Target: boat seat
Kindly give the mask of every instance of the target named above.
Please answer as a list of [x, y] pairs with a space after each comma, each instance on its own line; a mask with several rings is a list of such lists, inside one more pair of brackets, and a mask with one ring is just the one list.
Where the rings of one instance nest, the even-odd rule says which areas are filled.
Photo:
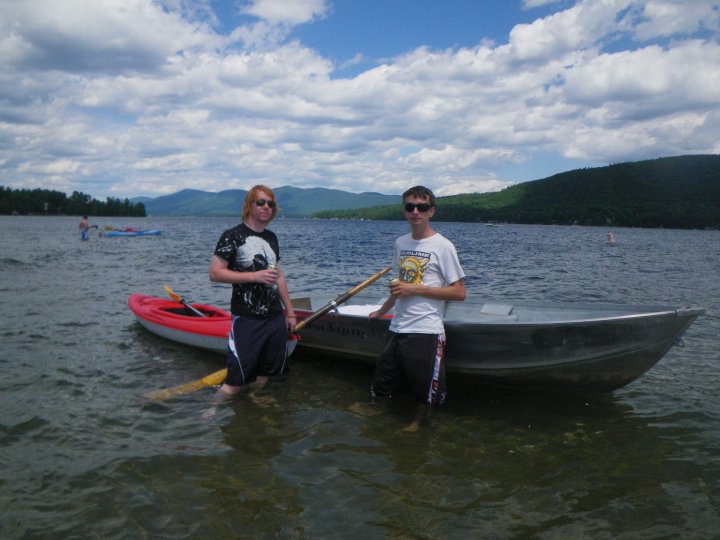
[[454, 303], [448, 303], [446, 310], [444, 319], [446, 324], [501, 323], [508, 323], [517, 322], [517, 315], [511, 313], [515, 306], [503, 304], [476, 304]]
[[506, 316], [510, 315], [513, 309], [513, 305], [501, 304], [484, 304], [480, 311], [481, 314], [486, 315], [502, 316]]
[[372, 312], [381, 308], [381, 304], [376, 305], [372, 304], [367, 304], [363, 305], [343, 305], [338, 307], [337, 310], [340, 314], [350, 315], [367, 316]]

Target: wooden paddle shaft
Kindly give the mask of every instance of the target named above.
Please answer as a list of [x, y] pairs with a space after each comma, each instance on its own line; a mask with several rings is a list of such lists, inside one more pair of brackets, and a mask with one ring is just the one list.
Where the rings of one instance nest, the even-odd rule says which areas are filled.
[[164, 285], [165, 290], [169, 295], [175, 302], [179, 303], [188, 308], [200, 317], [205, 318], [206, 315], [188, 303], [181, 297], [174, 292], [168, 285]]
[[297, 324], [294, 329], [294, 333], [300, 330], [305, 326], [309, 324], [338, 306], [343, 303], [356, 294], [379, 279], [391, 270], [391, 267], [386, 267], [379, 272], [347, 291], [330, 302], [308, 317]]

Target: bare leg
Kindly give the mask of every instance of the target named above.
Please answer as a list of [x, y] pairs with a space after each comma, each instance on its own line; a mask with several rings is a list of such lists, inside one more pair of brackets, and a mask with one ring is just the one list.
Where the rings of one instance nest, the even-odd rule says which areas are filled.
[[221, 392], [228, 395], [233, 395], [237, 394], [240, 390], [241, 386], [234, 386], [223, 383], [221, 387], [220, 386], [219, 392]]
[[248, 394], [249, 399], [254, 403], [258, 405], [267, 405], [275, 402], [275, 399], [271, 396], [258, 396], [257, 394], [264, 388], [268, 381], [268, 376], [257, 376], [256, 380], [252, 385], [250, 392]]
[[409, 425], [399, 431], [410, 433], [418, 431], [423, 417], [429, 417], [431, 409], [431, 406], [427, 404], [419, 404], [417, 409], [416, 414], [413, 420]]
[[239, 386], [234, 386], [223, 384], [213, 396], [212, 403], [209, 409], [203, 413], [203, 417], [208, 420], [216, 418], [219, 404], [225, 401], [228, 401], [239, 392], [240, 388]]
[[[257, 376], [255, 383], [250, 383], [252, 388], [251, 395], [257, 393], [264, 387], [268, 380], [268, 376]], [[224, 383], [220, 388], [219, 391], [228, 395], [234, 395], [240, 392], [242, 386], [235, 386]]]

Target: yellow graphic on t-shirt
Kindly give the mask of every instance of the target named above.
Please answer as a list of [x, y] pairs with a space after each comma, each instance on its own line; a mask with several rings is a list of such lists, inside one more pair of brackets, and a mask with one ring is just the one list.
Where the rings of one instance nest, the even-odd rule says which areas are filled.
[[425, 273], [425, 266], [429, 263], [429, 259], [422, 259], [415, 257], [406, 257], [401, 260], [399, 266], [399, 277], [401, 281], [414, 284], [421, 284]]

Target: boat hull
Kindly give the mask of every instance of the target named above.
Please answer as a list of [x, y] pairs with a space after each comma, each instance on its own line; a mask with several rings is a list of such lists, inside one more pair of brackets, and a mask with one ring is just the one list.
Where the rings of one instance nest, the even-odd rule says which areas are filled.
[[[471, 321], [456, 319], [449, 310], [444, 322], [447, 341], [445, 353], [447, 373], [502, 386], [549, 388], [572, 388], [597, 391], [609, 391], [625, 386], [642, 375], [662, 358], [703, 310], [699, 308], [680, 309], [632, 306], [623, 307], [621, 312], [617, 306], [582, 306], [576, 311], [583, 316], [576, 319], [527, 321], [521, 323], [516, 316], [489, 315], [486, 320], [475, 318]], [[302, 329], [301, 350], [346, 357], [374, 363], [387, 338], [390, 319], [370, 320], [366, 317], [332, 312]], [[559, 313], [573, 313], [573, 307], [566, 305], [558, 305], [553, 308]], [[295, 310], [301, 321], [311, 310]]]
[[[572, 388], [585, 391], [609, 391], [625, 386], [642, 375], [662, 358], [696, 318], [705, 312], [700, 308], [680, 308], [606, 305], [540, 304], [510, 305], [488, 303], [479, 305], [450, 304], [444, 320], [446, 336], [446, 370], [448, 375], [494, 385], [545, 389]], [[378, 307], [361, 297], [350, 300], [354, 305], [341, 307], [304, 326], [297, 346], [301, 352], [310, 355], [322, 355], [374, 363], [387, 338], [390, 316], [370, 321], [367, 314]], [[179, 304], [156, 297], [135, 294], [130, 296], [128, 304], [140, 323], [151, 332], [173, 341], [218, 352], [226, 352], [231, 313], [212, 306], [197, 304], [192, 305], [210, 316], [201, 319]], [[299, 323], [326, 303], [327, 299], [302, 298], [293, 300]]]

